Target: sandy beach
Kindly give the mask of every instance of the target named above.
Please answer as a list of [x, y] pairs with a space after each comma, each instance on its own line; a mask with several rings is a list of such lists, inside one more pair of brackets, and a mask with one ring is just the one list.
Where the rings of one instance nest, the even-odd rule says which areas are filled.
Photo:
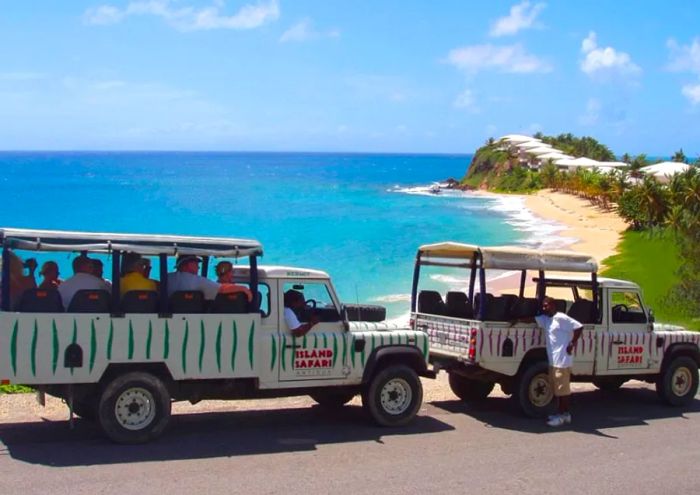
[[546, 189], [531, 195], [523, 196], [525, 206], [537, 216], [561, 223], [565, 227], [557, 234], [577, 239], [575, 243], [568, 248], [581, 253], [593, 255], [601, 263], [606, 258], [617, 253], [616, 247], [627, 224], [613, 211], [608, 211], [593, 205], [588, 201], [576, 196]]

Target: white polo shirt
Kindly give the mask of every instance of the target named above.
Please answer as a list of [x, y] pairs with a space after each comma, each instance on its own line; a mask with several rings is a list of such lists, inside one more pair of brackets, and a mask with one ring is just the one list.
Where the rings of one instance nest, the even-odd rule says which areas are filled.
[[63, 281], [59, 286], [58, 290], [62, 300], [64, 308], [67, 309], [71, 301], [76, 293], [81, 290], [105, 290], [111, 293], [111, 287], [102, 279], [90, 274], [80, 272]]
[[206, 300], [214, 300], [219, 290], [220, 284], [205, 277], [187, 272], [176, 272], [167, 274], [167, 283], [168, 297], [177, 291], [202, 291]]
[[581, 323], [561, 312], [557, 312], [554, 316], [550, 316], [543, 314], [535, 317], [537, 323], [545, 332], [547, 353], [550, 366], [561, 368], [568, 368], [573, 366], [573, 357], [566, 352], [566, 347], [572, 342], [574, 330], [582, 327]]

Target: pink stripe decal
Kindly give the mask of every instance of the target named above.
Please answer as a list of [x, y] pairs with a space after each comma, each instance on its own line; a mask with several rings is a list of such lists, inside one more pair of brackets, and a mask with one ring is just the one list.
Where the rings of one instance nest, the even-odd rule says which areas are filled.
[[492, 357], [493, 355], [492, 345], [493, 343], [492, 339], [493, 335], [493, 330], [490, 330], [489, 333], [489, 353]]
[[483, 329], [480, 329], [479, 332], [480, 345], [479, 352], [480, 356], [483, 352], [484, 338], [483, 332]]
[[499, 332], [498, 336], [497, 345], [497, 355], [500, 356], [501, 354], [501, 338], [502, 336], [500, 332]]
[[519, 335], [519, 331], [517, 329], [515, 332], [515, 339], [514, 337], [515, 343], [514, 348], [513, 355], [516, 356], [518, 352], [519, 341], [518, 339]]

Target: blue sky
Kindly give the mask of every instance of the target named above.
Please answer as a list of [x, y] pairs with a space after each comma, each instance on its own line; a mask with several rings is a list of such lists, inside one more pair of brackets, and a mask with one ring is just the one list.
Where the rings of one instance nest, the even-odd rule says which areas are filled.
[[489, 136], [540, 131], [550, 135], [565, 132], [596, 137], [619, 154], [626, 152], [666, 156], [681, 147], [690, 156], [700, 155], [700, 6], [695, 1], [477, 2], [458, 1], [222, 0], [37, 0], [22, 2], [0, 0], [0, 150], [208, 150], [345, 151], [471, 153]]

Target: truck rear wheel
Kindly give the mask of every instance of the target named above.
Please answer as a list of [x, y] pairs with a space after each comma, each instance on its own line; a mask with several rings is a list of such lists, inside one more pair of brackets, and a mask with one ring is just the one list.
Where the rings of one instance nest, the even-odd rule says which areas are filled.
[[520, 408], [525, 415], [532, 417], [545, 417], [553, 411], [554, 404], [554, 400], [553, 390], [549, 376], [549, 367], [547, 362], [540, 361], [531, 364], [522, 371], [517, 381], [514, 396]]
[[658, 394], [662, 400], [671, 405], [676, 406], [681, 406], [686, 405], [692, 402], [698, 390], [698, 367], [694, 359], [687, 356], [681, 356], [674, 359], [662, 372], [657, 381], [656, 388]]
[[163, 431], [167, 425], [171, 414], [171, 401], [169, 393], [163, 382], [158, 378], [148, 373], [142, 372], [131, 372], [117, 377], [105, 388], [100, 400], [98, 412], [99, 422], [106, 435], [114, 442], [128, 444], [145, 443], [158, 437]]
[[362, 394], [363, 407], [374, 421], [381, 426], [402, 426], [410, 422], [416, 415], [422, 403], [423, 392], [421, 382], [414, 370], [404, 365], [391, 365], [376, 373]]
[[319, 391], [309, 394], [312, 399], [320, 406], [327, 408], [337, 408], [341, 407], [352, 400], [357, 394], [353, 392], [335, 391], [323, 390], [325, 391]]
[[470, 379], [455, 373], [449, 373], [449, 385], [453, 393], [462, 400], [466, 402], [485, 399], [491, 392], [495, 385], [493, 382], [488, 382]]

